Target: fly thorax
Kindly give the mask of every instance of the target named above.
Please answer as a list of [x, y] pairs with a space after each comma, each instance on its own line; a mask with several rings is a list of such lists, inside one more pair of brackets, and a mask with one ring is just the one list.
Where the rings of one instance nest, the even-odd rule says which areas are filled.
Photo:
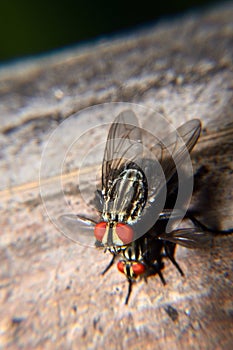
[[137, 221], [146, 203], [147, 197], [147, 184], [145, 176], [143, 172], [139, 169], [130, 168], [122, 171], [118, 176], [112, 183], [108, 190], [105, 198], [102, 216], [104, 221], [114, 221], [127, 223], [131, 224]]

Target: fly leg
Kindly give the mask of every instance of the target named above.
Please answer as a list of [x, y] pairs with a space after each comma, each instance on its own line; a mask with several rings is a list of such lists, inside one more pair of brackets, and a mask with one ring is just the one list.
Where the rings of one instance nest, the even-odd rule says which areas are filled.
[[166, 282], [163, 276], [161, 271], [161, 267], [158, 267], [156, 272], [157, 272], [159, 276], [161, 281], [163, 284], [164, 285], [166, 285]]
[[148, 261], [146, 262], [148, 267], [148, 271], [145, 277], [145, 280], [148, 280], [146, 279], [149, 275], [150, 276], [158, 274], [163, 285], [166, 285], [166, 282], [161, 271], [164, 267], [164, 263], [159, 259], [156, 263], [149, 263]]
[[212, 229], [208, 227], [207, 227], [197, 219], [196, 218], [193, 214], [188, 211], [185, 216], [185, 218], [189, 219], [195, 226], [203, 230], [203, 231], [212, 233], [217, 234], [232, 234], [233, 232], [233, 228], [226, 230], [222, 230]]
[[215, 230], [211, 230], [213, 229], [208, 228], [198, 220], [189, 212], [187, 212], [185, 216], [185, 218], [189, 219], [194, 225], [195, 226], [203, 230], [204, 231], [211, 232], [213, 233], [217, 231]]
[[129, 279], [128, 280], [128, 290], [127, 295], [125, 301], [125, 305], [127, 305], [129, 300], [130, 294], [131, 296], [132, 289], [132, 285], [133, 281]]
[[176, 245], [174, 243], [166, 241], [164, 241], [164, 248], [166, 257], [168, 257], [173, 264], [177, 269], [180, 272], [181, 276], [184, 276], [184, 274], [182, 270], [176, 261], [174, 257], [175, 249]]
[[[132, 287], [133, 281], [130, 279], [128, 279], [128, 290], [127, 295], [125, 301], [125, 305], [127, 305], [132, 291]], [[101, 274], [102, 275], [104, 275], [111, 267], [114, 263], [116, 256], [116, 254], [113, 254], [113, 256], [111, 260], [107, 266]]]
[[101, 275], [103, 275], [110, 269], [113, 264], [115, 260], [116, 256], [114, 253], [113, 256], [111, 260], [104, 270], [102, 271]]

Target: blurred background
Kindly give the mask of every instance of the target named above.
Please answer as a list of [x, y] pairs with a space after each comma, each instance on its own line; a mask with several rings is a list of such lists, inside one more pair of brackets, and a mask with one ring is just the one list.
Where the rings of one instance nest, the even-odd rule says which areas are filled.
[[71, 0], [62, 1], [46, 0], [35, 1], [27, 0], [13, 0], [9, 1], [5, 0], [0, 0], [0, 63], [29, 55], [35, 55], [41, 53], [87, 41], [103, 38], [113, 34], [126, 31], [154, 23], [163, 18], [172, 17], [177, 14], [186, 13], [189, 11], [202, 10], [207, 7], [222, 3], [222, 1], [206, 0], [185, 0], [141, 1], [139, 4], [134, 1], [119, 1], [101, 0], [96, 2]]

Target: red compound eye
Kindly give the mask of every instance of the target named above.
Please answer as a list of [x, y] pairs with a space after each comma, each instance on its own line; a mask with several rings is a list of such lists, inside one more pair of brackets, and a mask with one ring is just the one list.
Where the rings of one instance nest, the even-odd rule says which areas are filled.
[[132, 265], [132, 269], [134, 274], [136, 275], [134, 276], [138, 276], [144, 273], [146, 268], [145, 269], [145, 265], [141, 263], [136, 263]]
[[101, 222], [97, 223], [94, 229], [94, 234], [96, 238], [98, 241], [102, 242], [103, 237], [106, 231], [106, 222]]
[[124, 261], [120, 261], [117, 263], [117, 267], [120, 272], [124, 273], [125, 262]]
[[116, 232], [119, 238], [124, 244], [128, 244], [132, 242], [133, 240], [134, 233], [132, 227], [126, 224], [122, 223], [117, 223], [116, 228]]

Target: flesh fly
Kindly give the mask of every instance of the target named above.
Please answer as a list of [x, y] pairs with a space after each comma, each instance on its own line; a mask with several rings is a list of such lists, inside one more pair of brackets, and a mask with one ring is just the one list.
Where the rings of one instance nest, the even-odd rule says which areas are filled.
[[[184, 212], [182, 207], [176, 209], [175, 204], [177, 198], [178, 182], [177, 171], [183, 164], [196, 143], [201, 132], [201, 125], [198, 119], [191, 120], [181, 126], [165, 138], [160, 140], [138, 126], [138, 122], [134, 112], [127, 110], [119, 114], [110, 127], [105, 148], [102, 166], [102, 188], [96, 192], [97, 207], [100, 213], [100, 218], [99, 222], [77, 215], [62, 215], [58, 220], [69, 232], [68, 237], [75, 241], [79, 242], [80, 231], [85, 227], [93, 230], [96, 241], [95, 245], [109, 251], [113, 256], [111, 261], [103, 273], [107, 271], [118, 257], [117, 269], [125, 275], [129, 283], [128, 292], [125, 303], [128, 303], [133, 283], [138, 279], [158, 274], [164, 285], [165, 281], [161, 271], [164, 267], [163, 258], [167, 257], [174, 265], [182, 276], [183, 272], [174, 257], [176, 243], [189, 248], [202, 248], [210, 243], [211, 237], [209, 233], [195, 218]], [[194, 222], [194, 227], [167, 230], [168, 222], [172, 223], [185, 218]]]

